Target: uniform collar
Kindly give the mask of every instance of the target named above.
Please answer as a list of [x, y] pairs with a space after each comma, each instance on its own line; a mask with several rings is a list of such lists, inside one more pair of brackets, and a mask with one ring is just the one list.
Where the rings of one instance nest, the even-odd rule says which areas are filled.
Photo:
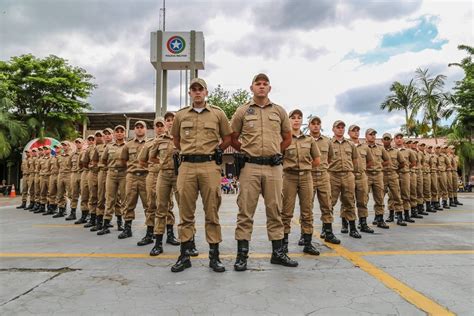
[[267, 103], [268, 104], [266, 104], [262, 107], [260, 105], [256, 104], [254, 99], [253, 98], [248, 102], [250, 102], [249, 105], [252, 106], [256, 106], [261, 108], [264, 108], [268, 106], [272, 106], [273, 104], [271, 100], [269, 98]]
[[[210, 104], [206, 102], [205, 105], [204, 109], [208, 111], [212, 111], [211, 110]], [[194, 111], [194, 108], [192, 104], [191, 106], [190, 106], [188, 111], [192, 111], [197, 113], [199, 112]]]
[[344, 137], [339, 141], [339, 139], [338, 141], [334, 135], [332, 138], [332, 141], [333, 143], [338, 142], [343, 143], [347, 141]]
[[146, 142], [147, 138], [146, 140], [146, 137], [145, 137], [140, 140], [136, 137], [134, 137], [133, 141], [134, 139], [134, 143], [135, 142], [141, 143]]

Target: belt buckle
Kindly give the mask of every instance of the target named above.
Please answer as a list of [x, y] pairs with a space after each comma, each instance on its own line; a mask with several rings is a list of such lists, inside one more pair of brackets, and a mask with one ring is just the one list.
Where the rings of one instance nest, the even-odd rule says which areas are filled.
[[304, 175], [304, 171], [300, 171], [299, 170], [298, 175], [302, 176], [300, 175]]

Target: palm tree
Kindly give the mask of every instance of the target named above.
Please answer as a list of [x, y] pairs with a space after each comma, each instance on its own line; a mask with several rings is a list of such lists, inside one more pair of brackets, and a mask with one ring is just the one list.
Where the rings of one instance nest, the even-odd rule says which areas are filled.
[[452, 106], [453, 102], [453, 97], [448, 93], [442, 91], [447, 77], [441, 74], [434, 77], [431, 77], [427, 69], [423, 70], [419, 68], [416, 72], [416, 79], [420, 86], [419, 90], [420, 104], [423, 111], [423, 121], [431, 125], [432, 132], [436, 144], [438, 134], [439, 124], [442, 119], [447, 119], [453, 114], [454, 110]]
[[12, 115], [7, 112], [2, 110], [0, 113], [0, 159], [4, 159], [8, 158], [11, 154], [13, 149], [17, 148], [23, 145], [26, 140], [27, 140], [28, 136], [26, 125], [20, 121], [14, 119]]
[[396, 111], [404, 111], [405, 115], [405, 126], [404, 128], [409, 136], [413, 135], [416, 124], [415, 120], [417, 112], [418, 112], [420, 103], [419, 100], [419, 95], [416, 87], [412, 79], [408, 84], [409, 85], [404, 85], [400, 82], [396, 81], [391, 85], [390, 90], [392, 94], [386, 97], [385, 101], [380, 105], [381, 109], [385, 109], [389, 112]]

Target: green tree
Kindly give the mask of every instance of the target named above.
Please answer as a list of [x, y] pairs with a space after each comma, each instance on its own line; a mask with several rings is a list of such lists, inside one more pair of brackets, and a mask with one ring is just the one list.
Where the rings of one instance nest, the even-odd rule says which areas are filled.
[[408, 136], [413, 136], [416, 125], [415, 119], [419, 109], [420, 104], [420, 100], [419, 95], [413, 80], [412, 80], [406, 85], [396, 81], [391, 85], [390, 90], [393, 93], [385, 98], [384, 102], [380, 105], [381, 109], [387, 110], [388, 112], [397, 111], [404, 111], [405, 117], [405, 123], [402, 128]]
[[13, 57], [8, 61], [0, 61], [0, 98], [8, 98], [12, 101], [2, 105], [1, 110], [12, 114], [14, 118], [26, 123], [31, 138], [49, 136], [61, 139], [62, 138], [74, 136], [74, 123], [83, 120], [85, 111], [91, 108], [86, 100], [96, 86], [92, 81], [94, 77], [87, 73], [84, 69], [70, 65], [67, 60], [51, 55], [41, 59], [30, 54]]
[[[6, 159], [12, 155], [12, 152], [22, 146], [28, 139], [28, 133], [26, 125], [24, 123], [13, 118], [13, 115], [5, 111], [0, 111], [0, 160]], [[0, 101], [4, 106], [8, 101], [5, 97]]]
[[208, 102], [213, 105], [221, 108], [225, 113], [228, 119], [231, 119], [234, 113], [239, 106], [247, 102], [251, 99], [250, 93], [247, 90], [239, 89], [231, 93], [230, 91], [223, 89], [221, 85], [219, 85], [208, 95]]
[[423, 113], [423, 118], [424, 122], [429, 123], [432, 131], [432, 135], [437, 143], [437, 138], [439, 135], [439, 125], [442, 119], [448, 119], [454, 112], [452, 96], [448, 93], [443, 91], [446, 78], [447, 77], [441, 74], [432, 77], [429, 73], [428, 69], [423, 70], [419, 68], [416, 72], [416, 79], [419, 85], [419, 94], [421, 106]]

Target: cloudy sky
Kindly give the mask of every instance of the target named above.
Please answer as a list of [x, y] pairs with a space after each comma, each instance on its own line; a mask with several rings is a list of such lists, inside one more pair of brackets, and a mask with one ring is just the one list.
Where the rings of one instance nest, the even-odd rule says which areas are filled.
[[[204, 32], [206, 47], [206, 69], [199, 74], [206, 79], [211, 90], [219, 84], [226, 90], [248, 89], [252, 76], [259, 72], [266, 72], [270, 76], [272, 86], [271, 99], [288, 109], [301, 108], [305, 115], [313, 114], [321, 116], [327, 128], [335, 119], [344, 119], [347, 124], [358, 123], [364, 129], [370, 127], [383, 131], [395, 132], [404, 121], [402, 113], [387, 113], [379, 110], [380, 103], [389, 92], [389, 86], [395, 80], [407, 83], [418, 67], [427, 68], [434, 74], [446, 74], [448, 89], [464, 74], [458, 69], [446, 65], [460, 60], [465, 54], [457, 50], [457, 44], [474, 44], [473, 5], [471, 1], [382, 1], [292, 0], [270, 1], [224, 0], [167, 0], [166, 5], [166, 31], [184, 31], [195, 30]], [[68, 59], [71, 63], [82, 67], [95, 76], [98, 87], [89, 100], [96, 112], [154, 111], [154, 69], [150, 63], [150, 32], [158, 29], [162, 0], [0, 0], [0, 59], [7, 60], [12, 56], [29, 53], [42, 57], [52, 54]], [[169, 74], [169, 109], [178, 109], [180, 104], [179, 71]]]

